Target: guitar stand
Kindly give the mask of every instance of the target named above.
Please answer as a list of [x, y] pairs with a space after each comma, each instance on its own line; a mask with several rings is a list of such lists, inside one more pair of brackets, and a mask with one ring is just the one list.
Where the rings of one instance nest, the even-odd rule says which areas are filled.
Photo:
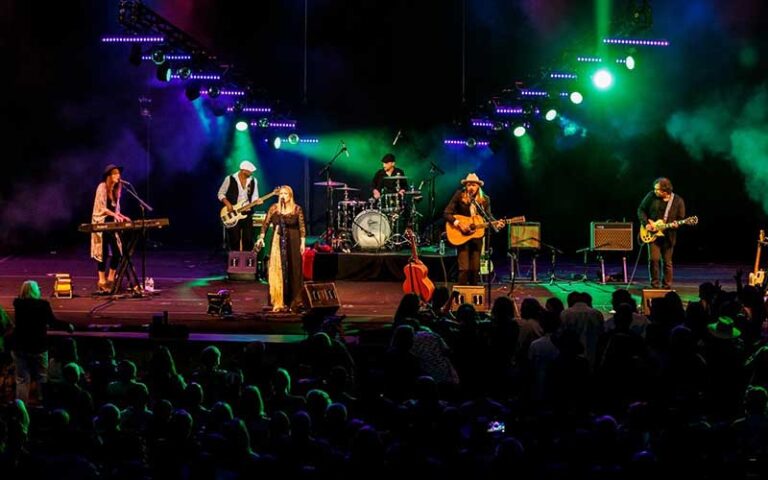
[[[508, 255], [510, 258], [510, 280], [513, 281], [520, 276], [520, 248], [515, 247], [508, 250]], [[531, 263], [531, 277], [529, 281], [533, 283], [538, 283], [537, 270], [537, 262], [538, 250], [535, 250], [532, 256]]]

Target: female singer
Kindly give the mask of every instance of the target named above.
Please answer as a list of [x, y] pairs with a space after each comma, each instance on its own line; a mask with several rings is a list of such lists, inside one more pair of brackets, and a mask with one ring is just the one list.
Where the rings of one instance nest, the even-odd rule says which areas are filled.
[[260, 234], [256, 243], [256, 248], [263, 248], [265, 234], [270, 225], [274, 226], [274, 230], [269, 257], [268, 276], [271, 303], [273, 311], [298, 311], [302, 303], [303, 272], [302, 267], [302, 255], [305, 249], [306, 231], [303, 211], [301, 207], [295, 204], [293, 191], [291, 187], [286, 185], [279, 188], [278, 194], [279, 202], [270, 207], [264, 220]]
[[[123, 168], [110, 163], [104, 170], [102, 181], [97, 187], [92, 214], [92, 223], [100, 223], [130, 221], [128, 217], [120, 213], [120, 206], [121, 184], [120, 179]], [[115, 231], [93, 232], [91, 238], [91, 257], [98, 262], [98, 293], [105, 293], [111, 291], [115, 279], [116, 271], [120, 261], [122, 252], [122, 246], [119, 235]], [[108, 275], [106, 271], [107, 259], [111, 251]]]

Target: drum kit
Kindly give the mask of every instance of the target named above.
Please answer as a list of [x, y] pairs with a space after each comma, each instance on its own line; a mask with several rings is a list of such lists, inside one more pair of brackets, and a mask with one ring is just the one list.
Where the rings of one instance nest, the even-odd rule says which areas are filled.
[[385, 249], [393, 250], [409, 243], [404, 235], [406, 227], [411, 227], [414, 231], [418, 231], [418, 222], [421, 214], [417, 212], [416, 205], [422, 198], [421, 191], [411, 187], [406, 190], [400, 185], [407, 185], [408, 177], [403, 175], [385, 177], [386, 182], [379, 198], [371, 198], [367, 200], [356, 199], [360, 192], [359, 188], [350, 187], [346, 184], [330, 180], [313, 183], [317, 186], [341, 193], [342, 199], [336, 202], [334, 207], [332, 195], [329, 195], [329, 208], [333, 209], [330, 216], [333, 220], [333, 224], [329, 229], [332, 236], [328, 241], [336, 250], [347, 252], [354, 250], [377, 251]]

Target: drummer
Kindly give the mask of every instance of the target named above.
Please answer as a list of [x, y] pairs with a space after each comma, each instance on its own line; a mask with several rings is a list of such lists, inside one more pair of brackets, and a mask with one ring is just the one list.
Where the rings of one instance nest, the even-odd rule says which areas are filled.
[[402, 195], [405, 191], [407, 183], [404, 178], [396, 179], [390, 179], [387, 177], [406, 177], [403, 170], [395, 166], [396, 161], [395, 154], [388, 153], [382, 157], [382, 168], [375, 173], [372, 183], [373, 192], [373, 198], [377, 200], [380, 199], [383, 189], [390, 193], [394, 193], [398, 188], [398, 193]]

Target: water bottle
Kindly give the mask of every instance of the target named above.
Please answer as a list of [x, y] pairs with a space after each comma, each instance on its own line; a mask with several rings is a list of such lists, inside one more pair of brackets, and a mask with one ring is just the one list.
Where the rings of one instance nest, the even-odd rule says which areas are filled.
[[441, 256], [444, 256], [445, 254], [445, 243], [444, 239], [440, 239], [439, 244], [438, 251]]

